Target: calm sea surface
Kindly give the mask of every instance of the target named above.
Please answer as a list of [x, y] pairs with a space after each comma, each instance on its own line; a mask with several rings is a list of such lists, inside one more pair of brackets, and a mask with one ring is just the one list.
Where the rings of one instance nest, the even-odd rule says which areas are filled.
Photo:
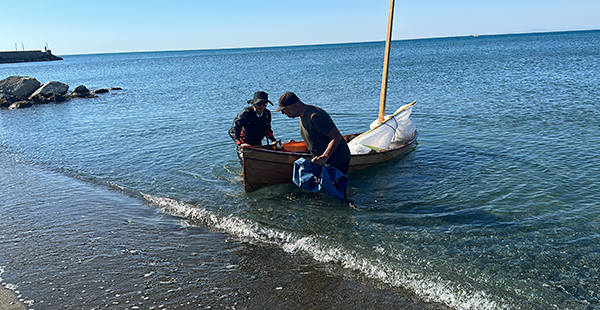
[[[223, 296], [237, 301], [220, 274], [242, 272], [232, 260], [241, 243], [274, 247], [322, 263], [330, 263], [393, 288], [407, 288], [425, 301], [445, 304], [454, 309], [600, 309], [600, 65], [600, 31], [586, 31], [397, 41], [392, 46], [387, 112], [416, 99], [412, 117], [420, 132], [418, 146], [406, 156], [350, 176], [349, 195], [360, 210], [288, 185], [271, 186], [246, 195], [243, 191], [235, 148], [227, 133], [233, 119], [257, 90], [267, 91], [274, 102], [281, 93], [293, 90], [305, 102], [328, 110], [342, 133], [362, 132], [377, 117], [384, 47], [384, 42], [314, 46], [64, 56], [64, 61], [0, 65], [0, 79], [14, 75], [33, 76], [43, 83], [56, 80], [74, 87], [82, 84], [92, 89], [116, 86], [124, 88], [95, 98], [0, 112], [0, 186], [0, 275], [5, 286], [17, 291], [32, 308], [74, 307], [99, 308], [114, 304], [124, 307], [161, 306], [172, 309], [185, 303], [208, 304]], [[273, 112], [273, 128], [277, 138], [299, 140], [298, 121]], [[200, 278], [193, 272], [204, 267], [211, 271]]]

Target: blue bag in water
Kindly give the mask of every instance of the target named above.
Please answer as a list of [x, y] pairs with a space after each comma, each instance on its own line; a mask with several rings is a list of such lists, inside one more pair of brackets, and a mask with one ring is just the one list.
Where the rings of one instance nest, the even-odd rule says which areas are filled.
[[319, 177], [321, 173], [321, 167], [303, 158], [300, 158], [294, 162], [293, 181], [296, 185], [300, 187], [308, 190], [312, 192], [317, 192], [320, 190], [319, 181]]
[[332, 197], [344, 202], [350, 203], [351, 201], [345, 198], [345, 193], [348, 183], [347, 177], [337, 169], [328, 165], [319, 166], [304, 158], [300, 158], [294, 162], [293, 181], [297, 186], [313, 192], [322, 192]]

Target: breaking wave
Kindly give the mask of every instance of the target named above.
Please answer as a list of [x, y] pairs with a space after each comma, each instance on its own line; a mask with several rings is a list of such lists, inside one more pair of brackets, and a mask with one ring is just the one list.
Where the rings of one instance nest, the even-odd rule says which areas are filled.
[[[507, 309], [511, 308], [506, 300], [492, 296], [483, 291], [468, 286], [446, 278], [429, 268], [424, 268], [418, 272], [409, 269], [420, 270], [418, 266], [407, 268], [400, 267], [392, 261], [410, 261], [409, 257], [398, 254], [383, 255], [386, 251], [382, 249], [376, 249], [371, 253], [363, 254], [353, 250], [345, 248], [326, 236], [301, 236], [294, 233], [265, 227], [260, 224], [231, 215], [222, 216], [217, 213], [198, 206], [167, 198], [142, 194], [145, 200], [164, 212], [174, 215], [183, 217], [207, 228], [234, 236], [248, 242], [262, 242], [276, 245], [291, 253], [303, 252], [308, 254], [317, 261], [338, 263], [345, 268], [357, 271], [371, 278], [376, 279], [393, 286], [410, 289], [425, 301], [442, 303], [454, 309]], [[421, 261], [419, 265], [427, 265], [427, 262]]]

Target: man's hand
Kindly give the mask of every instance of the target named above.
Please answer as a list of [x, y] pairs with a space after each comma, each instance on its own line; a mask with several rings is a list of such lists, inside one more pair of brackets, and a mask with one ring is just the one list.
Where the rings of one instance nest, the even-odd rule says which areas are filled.
[[327, 135], [331, 140], [329, 142], [326, 149], [323, 153], [322, 155], [314, 157], [311, 161], [316, 164], [320, 166], [321, 166], [326, 163], [331, 155], [335, 150], [343, 138], [335, 126]]
[[318, 165], [321, 166], [327, 162], [328, 159], [329, 158], [322, 155], [321, 156], [317, 156], [315, 157], [311, 160], [313, 163]]

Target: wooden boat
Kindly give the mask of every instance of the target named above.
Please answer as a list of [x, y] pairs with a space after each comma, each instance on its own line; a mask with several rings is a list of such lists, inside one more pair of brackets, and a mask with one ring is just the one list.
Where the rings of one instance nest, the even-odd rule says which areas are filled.
[[[313, 157], [308, 151], [304, 141], [291, 141], [282, 145], [282, 149], [278, 150], [271, 145], [244, 148], [242, 152], [243, 180], [244, 188], [246, 192], [262, 187], [277, 184], [292, 183], [293, 170], [295, 161], [302, 157], [309, 160]], [[358, 155], [352, 155], [349, 169], [349, 173], [368, 168], [395, 158], [411, 150], [416, 144], [418, 133], [416, 128], [411, 139], [398, 145], [391, 145], [386, 149]], [[390, 4], [384, 63], [378, 121], [379, 125], [375, 128], [383, 125], [394, 117], [385, 119], [385, 103], [386, 103], [389, 60], [391, 46], [394, 0], [390, 0]], [[344, 140], [348, 142], [362, 134], [344, 135]], [[416, 103], [413, 102], [398, 110], [394, 115]]]
[[[308, 151], [304, 141], [292, 141], [282, 144], [282, 150], [276, 150], [275, 145], [268, 145], [244, 148], [242, 152], [243, 179], [244, 189], [247, 192], [263, 187], [277, 184], [292, 183], [293, 167], [296, 160], [302, 157], [309, 160], [313, 157]], [[388, 161], [408, 152], [415, 146], [417, 140], [418, 132], [416, 129], [411, 140], [398, 145], [393, 145], [388, 149], [366, 154], [352, 155], [349, 169], [349, 173], [368, 168], [381, 163]], [[344, 135], [344, 139], [348, 142], [361, 134], [352, 134], [350, 135]]]

